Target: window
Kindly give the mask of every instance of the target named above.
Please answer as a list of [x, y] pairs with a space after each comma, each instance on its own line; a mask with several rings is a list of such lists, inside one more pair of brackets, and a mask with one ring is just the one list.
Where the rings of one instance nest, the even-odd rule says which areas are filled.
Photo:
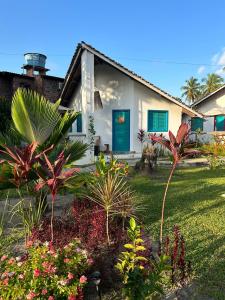
[[151, 132], [167, 132], [168, 130], [168, 111], [158, 110], [149, 110], [148, 113], [148, 131]]
[[215, 131], [225, 131], [225, 116], [223, 115], [219, 115], [215, 116], [214, 125], [215, 123]]
[[78, 133], [82, 133], [82, 115], [80, 115], [82, 114], [78, 115], [74, 124], [75, 125], [73, 125], [69, 128], [68, 132], [71, 133], [77, 132]]
[[194, 117], [192, 118], [191, 119], [191, 131], [195, 131], [200, 129], [201, 130], [203, 131], [203, 119], [198, 117]]
[[82, 114], [78, 115], [77, 120], [76, 118], [77, 132], [81, 133], [82, 131], [82, 115], [80, 115]]

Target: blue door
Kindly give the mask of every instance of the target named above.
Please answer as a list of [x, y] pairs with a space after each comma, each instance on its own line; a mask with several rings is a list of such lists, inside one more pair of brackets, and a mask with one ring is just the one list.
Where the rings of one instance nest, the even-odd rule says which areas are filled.
[[225, 129], [224, 130], [225, 125], [224, 127], [225, 123], [225, 117], [222, 115], [217, 115], [216, 118], [215, 123], [216, 131], [224, 131]]
[[118, 152], [126, 152], [130, 151], [130, 110], [113, 110], [112, 115], [113, 139], [112, 143], [113, 147], [113, 151]]

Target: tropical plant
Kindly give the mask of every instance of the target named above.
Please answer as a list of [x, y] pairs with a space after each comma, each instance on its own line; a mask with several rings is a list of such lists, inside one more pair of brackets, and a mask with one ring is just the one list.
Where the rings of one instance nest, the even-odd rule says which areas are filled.
[[[115, 215], [125, 215], [124, 209], [127, 208], [127, 214], [131, 209], [132, 193], [126, 181], [117, 174], [113, 175], [108, 172], [105, 176], [99, 177], [97, 181], [89, 185], [90, 194], [88, 197], [88, 199], [92, 200], [103, 208], [106, 214], [106, 233], [108, 244], [110, 244], [109, 227], [109, 220], [110, 216]], [[125, 200], [129, 202], [129, 205], [124, 202]]]
[[160, 234], [160, 242], [162, 245], [163, 235], [164, 213], [167, 193], [173, 174], [179, 161], [184, 157], [191, 154], [190, 152], [186, 153], [184, 148], [184, 144], [187, 139], [189, 132], [189, 128], [188, 124], [184, 123], [182, 123], [178, 129], [176, 137], [174, 135], [170, 130], [169, 133], [169, 140], [161, 136], [151, 135], [150, 138], [155, 142], [159, 143], [168, 149], [171, 153], [173, 157], [173, 162], [172, 166], [166, 186], [163, 198], [162, 205], [161, 217]]
[[163, 253], [168, 257], [170, 257], [171, 269], [171, 281], [172, 285], [180, 285], [184, 286], [187, 283], [190, 276], [191, 270], [191, 263], [188, 259], [187, 261], [186, 252], [186, 245], [184, 237], [181, 235], [179, 227], [176, 224], [173, 229], [173, 236], [172, 238], [168, 236], [167, 236], [165, 240], [164, 247], [159, 249]]
[[[49, 158], [52, 163], [63, 149], [67, 158], [68, 156], [67, 165], [83, 157], [88, 148], [88, 144], [84, 144], [79, 141], [71, 142], [66, 142], [64, 138], [68, 130], [79, 114], [76, 112], [67, 112], [62, 116], [59, 114], [58, 109], [60, 102], [60, 100], [53, 104], [40, 95], [33, 91], [24, 89], [18, 89], [13, 98], [12, 105], [12, 121], [6, 135], [0, 134], [0, 144], [4, 151], [8, 152], [9, 149], [15, 157], [15, 151], [17, 152], [16, 157], [20, 156], [19, 149], [22, 148], [25, 156], [26, 156], [26, 151], [33, 151], [33, 155], [37, 155], [44, 151], [51, 150], [51, 155], [49, 152]], [[8, 181], [8, 176], [13, 177], [9, 167], [7, 170], [7, 175], [1, 176], [0, 189], [9, 188], [10, 179]], [[32, 150], [30, 149], [20, 146], [30, 142]], [[3, 160], [6, 153], [2, 152]], [[17, 149], [13, 147], [17, 145]], [[9, 155], [5, 158], [8, 159]], [[31, 178], [27, 178], [29, 181]]]
[[43, 155], [44, 159], [39, 159], [39, 162], [41, 166], [41, 168], [37, 170], [37, 173], [40, 178], [41, 179], [39, 183], [37, 183], [35, 188], [37, 192], [38, 191], [44, 187], [47, 186], [51, 193], [52, 199], [51, 204], [52, 202], [51, 224], [51, 240], [52, 242], [54, 237], [53, 233], [53, 229], [54, 209], [54, 204], [58, 190], [65, 184], [65, 182], [69, 180], [73, 175], [79, 171], [79, 169], [75, 168], [70, 169], [63, 172], [63, 168], [67, 162], [69, 158], [70, 157], [65, 157], [64, 152], [61, 152], [58, 156], [54, 163], [52, 164], [44, 152]]
[[117, 175], [121, 176], [126, 176], [128, 173], [129, 166], [128, 163], [124, 163], [120, 162], [112, 156], [109, 162], [107, 162], [103, 153], [100, 153], [96, 162], [95, 161], [95, 165], [96, 169], [95, 174], [97, 177], [106, 175], [109, 173], [113, 175], [119, 174]]
[[200, 83], [199, 83], [197, 78], [191, 77], [190, 79], [185, 81], [185, 85], [181, 87], [181, 89], [183, 92], [182, 97], [185, 97], [187, 101], [189, 101], [191, 104], [198, 99], [201, 95], [201, 87]]
[[33, 228], [39, 228], [41, 224], [42, 217], [47, 205], [44, 201], [39, 201], [38, 200], [37, 205], [33, 205], [30, 201], [25, 201], [21, 196], [21, 199], [18, 203], [13, 206], [12, 210], [12, 214], [11, 219], [15, 216], [17, 216], [23, 227], [25, 238], [25, 243], [26, 243], [31, 234]]
[[85, 250], [83, 249], [78, 240], [73, 240], [62, 249], [54, 249], [51, 244], [29, 243], [28, 253], [25, 256], [11, 257], [6, 254], [3, 255], [0, 260], [0, 299], [26, 299], [71, 300], [75, 299], [80, 300], [84, 299], [82, 291], [87, 281], [87, 279], [84, 274], [88, 266], [87, 262], [88, 258]]
[[139, 133], [138, 131], [137, 137], [139, 141], [141, 144], [141, 152], [143, 149], [143, 144], [145, 140], [145, 130], [143, 129], [139, 129]]
[[207, 77], [202, 79], [203, 84], [202, 86], [202, 90], [204, 95], [207, 95], [215, 91], [224, 84], [224, 79], [220, 76], [214, 73], [210, 73], [212, 74], [208, 74]]
[[52, 147], [49, 148], [44, 151], [43, 151], [38, 154], [35, 151], [38, 145], [35, 141], [30, 144], [23, 147], [15, 147], [17, 146], [11, 147], [3, 146], [4, 150], [0, 150], [0, 154], [2, 154], [2, 158], [0, 161], [0, 163], [5, 163], [9, 165], [12, 169], [13, 175], [13, 179], [9, 179], [16, 187], [18, 187], [24, 183], [28, 183], [29, 179], [28, 177], [34, 166], [39, 160], [41, 156], [45, 153], [49, 152], [52, 148]]
[[127, 300], [133, 300], [152, 299], [152, 297], [158, 295], [163, 294], [163, 285], [164, 283], [165, 271], [171, 270], [170, 269], [168, 262], [169, 257], [162, 255], [156, 259], [151, 259], [145, 255], [146, 248], [143, 240], [141, 237], [141, 233], [140, 226], [138, 226], [132, 217], [130, 220], [130, 225], [127, 231], [127, 233], [130, 243], [125, 244], [124, 247], [127, 250], [122, 252], [116, 265], [116, 267], [119, 271], [122, 276], [123, 280], [123, 293]]

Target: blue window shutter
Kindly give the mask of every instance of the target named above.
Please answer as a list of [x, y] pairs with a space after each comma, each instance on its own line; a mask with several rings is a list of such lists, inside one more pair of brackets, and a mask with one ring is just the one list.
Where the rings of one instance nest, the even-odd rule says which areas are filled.
[[225, 129], [225, 116], [221, 115], [218, 115], [214, 118], [216, 118], [215, 127], [216, 131], [224, 131]]
[[148, 113], [148, 131], [151, 132], [167, 132], [168, 130], [168, 111], [163, 111], [157, 110], [159, 111], [153, 110], [149, 110]]
[[198, 117], [195, 117], [191, 119], [191, 131], [195, 131], [199, 129], [202, 130], [203, 130], [203, 119]]
[[80, 115], [82, 114], [78, 115], [77, 120], [77, 132], [82, 132], [82, 115]]

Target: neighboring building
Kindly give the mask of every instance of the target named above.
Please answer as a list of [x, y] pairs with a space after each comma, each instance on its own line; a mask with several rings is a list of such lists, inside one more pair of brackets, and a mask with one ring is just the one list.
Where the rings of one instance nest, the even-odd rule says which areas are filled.
[[22, 68], [26, 70], [26, 74], [20, 74], [4, 71], [0, 71], [0, 96], [4, 97], [10, 101], [18, 88], [28, 88], [36, 91], [46, 97], [49, 101], [54, 102], [59, 99], [61, 89], [64, 79], [59, 77], [52, 76], [46, 75], [47, 69], [45, 68], [45, 64], [46, 56], [41, 54], [33, 53], [25, 53], [26, 64]]
[[[69, 107], [82, 112], [81, 116], [74, 125], [70, 136], [75, 139], [79, 138], [85, 141], [90, 140], [89, 121], [90, 116], [94, 116], [94, 126], [96, 133], [95, 137], [96, 143], [100, 145], [100, 151], [107, 150], [117, 154], [126, 154], [126, 157], [131, 157], [140, 156], [141, 150], [141, 145], [137, 138], [139, 129], [143, 129], [147, 132], [168, 134], [169, 130], [176, 133], [182, 121], [182, 118], [187, 115], [190, 117], [201, 116], [190, 108], [170, 95], [103, 54], [86, 43], [82, 42], [78, 46], [70, 64], [65, 80], [61, 95], [63, 106]], [[84, 162], [87, 163], [93, 161], [93, 156], [88, 154]]]
[[193, 104], [192, 108], [203, 115], [204, 119], [196, 118], [191, 118], [191, 122], [192, 132], [199, 128], [206, 134], [203, 137], [205, 141], [211, 139], [213, 133], [216, 132], [223, 134], [225, 134], [225, 85], [224, 85], [218, 89], [214, 92], [200, 99]]

